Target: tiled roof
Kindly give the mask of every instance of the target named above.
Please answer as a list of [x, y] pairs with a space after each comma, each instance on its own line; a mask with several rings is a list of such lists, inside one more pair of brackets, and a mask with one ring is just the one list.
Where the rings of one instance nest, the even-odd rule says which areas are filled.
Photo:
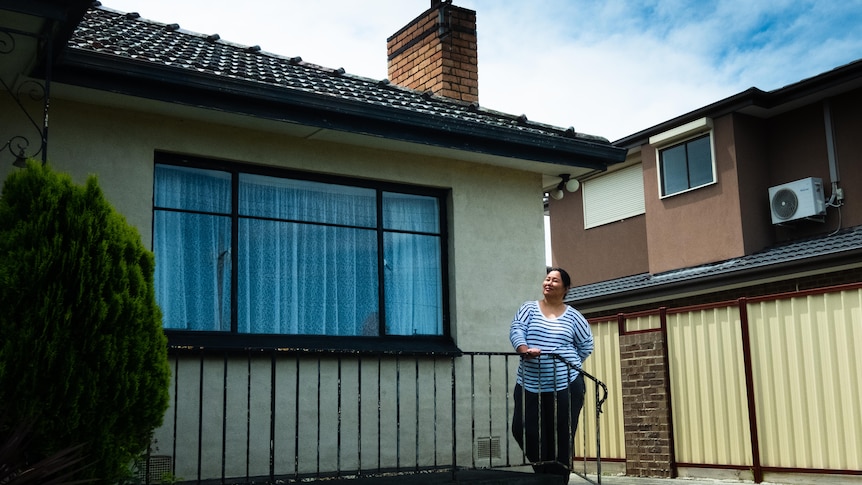
[[502, 113], [477, 106], [392, 85], [385, 80], [374, 80], [345, 73], [343, 69], [326, 68], [303, 61], [297, 57], [291, 58], [263, 51], [257, 46], [244, 46], [224, 41], [216, 35], [209, 36], [182, 30], [175, 24], [165, 24], [140, 18], [137, 14], [118, 12], [97, 4], [86, 13], [67, 46], [74, 52], [89, 52], [176, 70], [178, 74], [193, 73], [275, 87], [292, 92], [302, 92], [341, 101], [374, 105], [411, 115], [421, 114], [446, 124], [447, 120], [492, 126], [516, 133], [577, 140], [592, 144], [610, 145], [605, 138], [575, 132], [572, 128], [567, 129], [529, 121], [526, 117]]
[[802, 262], [807, 259], [835, 254], [855, 250], [862, 250], [862, 226], [857, 226], [828, 235], [819, 236], [775, 246], [753, 254], [729, 260], [655, 274], [644, 273], [572, 288], [567, 292], [566, 302], [573, 303], [600, 297], [606, 297], [638, 290], [658, 289], [665, 285], [688, 282], [694, 282], [702, 278], [732, 274], [760, 268], [767, 268], [773, 265], [797, 262]]

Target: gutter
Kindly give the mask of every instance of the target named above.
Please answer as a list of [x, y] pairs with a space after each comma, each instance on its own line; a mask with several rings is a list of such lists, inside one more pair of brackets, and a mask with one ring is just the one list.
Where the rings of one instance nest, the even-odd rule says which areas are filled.
[[528, 125], [522, 130], [479, 123], [467, 120], [430, 116], [426, 113], [396, 108], [244, 80], [216, 76], [212, 74], [181, 71], [166, 66], [127, 61], [123, 58], [67, 49], [60, 63], [56, 66], [55, 81], [110, 92], [178, 104], [306, 125], [452, 149], [595, 170], [606, 170], [608, 165], [625, 161], [626, 150], [611, 144], [593, 142], [560, 134], [556, 136], [531, 132]]
[[38, 52], [31, 70], [25, 74], [44, 76], [46, 70], [45, 65], [56, 60], [57, 54], [62, 51], [73, 34], [75, 29], [82, 20], [92, 1], [84, 0], [11, 0], [0, 6], [0, 10], [14, 13], [39, 19], [43, 22], [38, 31], [16, 31], [17, 34], [36, 38], [38, 43]]
[[648, 143], [650, 136], [669, 130], [691, 121], [706, 117], [716, 117], [735, 112], [750, 106], [766, 107], [769, 103], [768, 99], [770, 94], [759, 89], [754, 87], [742, 92], [659, 124], [613, 142], [614, 145], [631, 149]]

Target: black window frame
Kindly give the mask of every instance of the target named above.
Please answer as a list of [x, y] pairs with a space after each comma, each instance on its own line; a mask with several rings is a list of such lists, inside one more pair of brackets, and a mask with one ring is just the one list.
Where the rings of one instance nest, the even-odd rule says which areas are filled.
[[[391, 192], [434, 197], [439, 203], [439, 222], [442, 312], [442, 335], [399, 336], [395, 335], [363, 336], [337, 336], [281, 334], [246, 334], [236, 332], [237, 318], [237, 276], [235, 255], [231, 265], [231, 328], [229, 332], [164, 329], [170, 347], [181, 348], [223, 349], [229, 351], [257, 349], [300, 349], [314, 351], [432, 354], [461, 354], [455, 345], [451, 332], [448, 262], [449, 239], [448, 230], [448, 211], [452, 190], [424, 186], [318, 173], [290, 168], [259, 165], [243, 162], [222, 160], [155, 151], [153, 170], [158, 165], [170, 165], [230, 172], [232, 179], [231, 244], [234, 248], [238, 241], [238, 208], [236, 204], [239, 174], [252, 174], [374, 189], [377, 197], [378, 217], [377, 228], [378, 238], [382, 238], [382, 192]], [[382, 276], [379, 280], [378, 293], [382, 312], [384, 286]], [[382, 246], [378, 251], [378, 266], [381, 273], [384, 264]], [[152, 213], [162, 209], [155, 207], [155, 185], [153, 189]], [[155, 240], [155, 217], [153, 218], [151, 246]], [[381, 329], [385, 324], [385, 319], [380, 320]]]

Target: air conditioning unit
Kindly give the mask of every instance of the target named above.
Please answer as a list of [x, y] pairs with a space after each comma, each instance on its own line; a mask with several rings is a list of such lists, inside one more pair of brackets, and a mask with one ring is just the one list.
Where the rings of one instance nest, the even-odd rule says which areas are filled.
[[774, 224], [780, 224], [800, 219], [813, 218], [820, 218], [821, 222], [826, 212], [825, 200], [822, 179], [813, 177], [807, 178], [768, 188], [772, 222]]

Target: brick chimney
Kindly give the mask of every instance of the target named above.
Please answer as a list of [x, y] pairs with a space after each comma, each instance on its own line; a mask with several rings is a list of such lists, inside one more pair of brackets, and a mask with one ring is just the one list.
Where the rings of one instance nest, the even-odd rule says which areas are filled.
[[452, 5], [450, 0], [431, 0], [431, 8], [387, 39], [388, 67], [388, 78], [393, 84], [421, 91], [429, 91], [435, 94], [467, 102], [478, 102], [478, 76], [476, 22], [476, 12]]

